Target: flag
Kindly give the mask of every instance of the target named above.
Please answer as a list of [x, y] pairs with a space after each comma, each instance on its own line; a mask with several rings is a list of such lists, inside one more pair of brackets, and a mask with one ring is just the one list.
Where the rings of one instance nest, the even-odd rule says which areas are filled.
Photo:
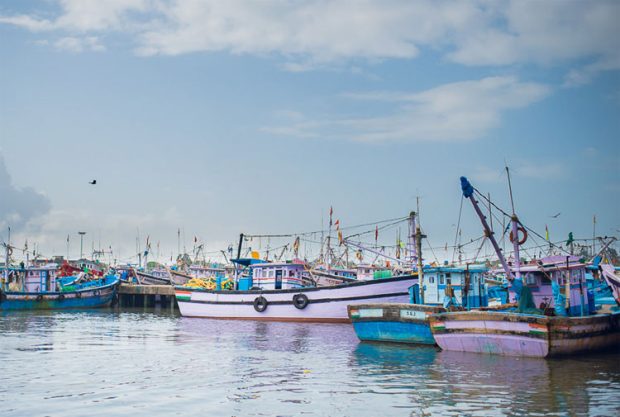
[[343, 245], [344, 242], [342, 232], [341, 230], [338, 230], [338, 236], [339, 244], [342, 245]]
[[150, 235], [147, 235], [146, 243], [146, 247], [149, 248], [150, 248]]
[[377, 224], [375, 231], [375, 241], [379, 240], [378, 239], [379, 229], [378, 231], [378, 226]]
[[401, 251], [401, 243], [400, 239], [397, 239], [396, 246], [395, 258], [400, 259]]
[[68, 244], [70, 238], [68, 234], [67, 237], [67, 239], [66, 240]]
[[337, 221], [333, 224], [335, 225], [338, 230], [339, 228], [339, 224], [340, 224], [339, 220], [335, 220]]
[[332, 225], [332, 222], [333, 208], [334, 207], [330, 206], [330, 213], [329, 226], [331, 229]]
[[293, 249], [296, 255], [297, 255], [299, 249], [300, 243], [300, 238], [298, 237], [297, 236], [293, 244]]
[[545, 227], [545, 237], [548, 242], [549, 240], [549, 232], [547, 224]]
[[593, 215], [593, 223], [596, 224], [596, 215]]
[[566, 243], [567, 246], [571, 245], [574, 241], [573, 234], [572, 232], [569, 232], [568, 239]]
[[197, 243], [197, 236], [195, 236], [194, 239], [194, 243]]

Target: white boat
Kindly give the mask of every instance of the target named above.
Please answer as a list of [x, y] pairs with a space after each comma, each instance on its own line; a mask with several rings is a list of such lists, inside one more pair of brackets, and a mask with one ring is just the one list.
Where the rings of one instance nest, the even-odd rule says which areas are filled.
[[283, 278], [281, 289], [261, 289], [242, 291], [214, 291], [175, 286], [175, 293], [181, 315], [188, 317], [282, 321], [341, 322], [345, 323], [350, 322], [347, 311], [347, 305], [354, 303], [378, 302], [383, 303], [405, 303], [409, 301], [409, 288], [417, 283], [417, 277], [413, 275], [406, 275], [389, 278], [356, 282], [326, 287], [287, 287], [286, 273], [275, 271], [274, 279]]

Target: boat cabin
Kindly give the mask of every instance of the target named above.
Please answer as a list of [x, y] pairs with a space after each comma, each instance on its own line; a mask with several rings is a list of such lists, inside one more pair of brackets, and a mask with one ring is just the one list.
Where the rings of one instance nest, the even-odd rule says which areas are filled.
[[356, 269], [357, 269], [357, 280], [362, 281], [393, 277], [392, 276], [392, 271], [388, 269], [376, 265], [366, 264], [359, 264]]
[[259, 287], [264, 290], [287, 289], [302, 288], [302, 277], [305, 269], [304, 264], [298, 263], [290, 263], [282, 262], [280, 263], [259, 263], [250, 265], [252, 273], [252, 282], [254, 287]]
[[[568, 314], [573, 316], [582, 314], [582, 305], [586, 315], [590, 309], [590, 303], [588, 299], [588, 286], [586, 276], [586, 265], [580, 262], [577, 256], [560, 256], [542, 258], [520, 267], [523, 284], [528, 286], [532, 292], [535, 305], [540, 309], [555, 307], [552, 284], [553, 280], [558, 284], [560, 294], [568, 299], [569, 310]], [[511, 285], [511, 301], [516, 300], [517, 295]]]
[[57, 291], [56, 284], [56, 280], [58, 268], [56, 264], [48, 264], [48, 265], [36, 267], [30, 267], [20, 271], [20, 276], [22, 273], [21, 287], [17, 290], [21, 291], [32, 292], [52, 292]]
[[189, 273], [192, 277], [204, 279], [207, 278], [213, 278], [224, 277], [226, 272], [224, 268], [219, 268], [214, 266], [210, 266], [196, 265], [197, 264], [189, 266]]
[[427, 268], [424, 269], [424, 304], [433, 305], [443, 305], [446, 298], [449, 294], [451, 288], [453, 293], [453, 302], [457, 305], [470, 308], [487, 306], [488, 302], [487, 288], [485, 281], [485, 273], [489, 270], [481, 265], [470, 265], [469, 268], [443, 266]]

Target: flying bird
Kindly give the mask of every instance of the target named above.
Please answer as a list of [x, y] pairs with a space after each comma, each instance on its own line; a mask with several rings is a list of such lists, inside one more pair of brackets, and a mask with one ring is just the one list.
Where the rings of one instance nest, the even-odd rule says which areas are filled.
[[557, 218], [561, 213], [562, 212], [558, 212], [558, 213], [549, 217], [553, 218]]
[[95, 180], [93, 180], [89, 182], [89, 184], [94, 185], [98, 184], [97, 183], [97, 181]]

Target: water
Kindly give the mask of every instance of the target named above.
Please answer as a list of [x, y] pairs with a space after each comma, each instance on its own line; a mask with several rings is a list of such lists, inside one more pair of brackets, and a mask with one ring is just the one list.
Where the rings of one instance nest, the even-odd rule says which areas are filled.
[[620, 415], [620, 353], [557, 360], [544, 360], [439, 352], [435, 348], [359, 343], [350, 325], [337, 325], [188, 319], [169, 312], [119, 312], [101, 310], [85, 312], [13, 313], [0, 315], [0, 416], [108, 416], [112, 415], [195, 416], [502, 416], [525, 415], [580, 416]]

